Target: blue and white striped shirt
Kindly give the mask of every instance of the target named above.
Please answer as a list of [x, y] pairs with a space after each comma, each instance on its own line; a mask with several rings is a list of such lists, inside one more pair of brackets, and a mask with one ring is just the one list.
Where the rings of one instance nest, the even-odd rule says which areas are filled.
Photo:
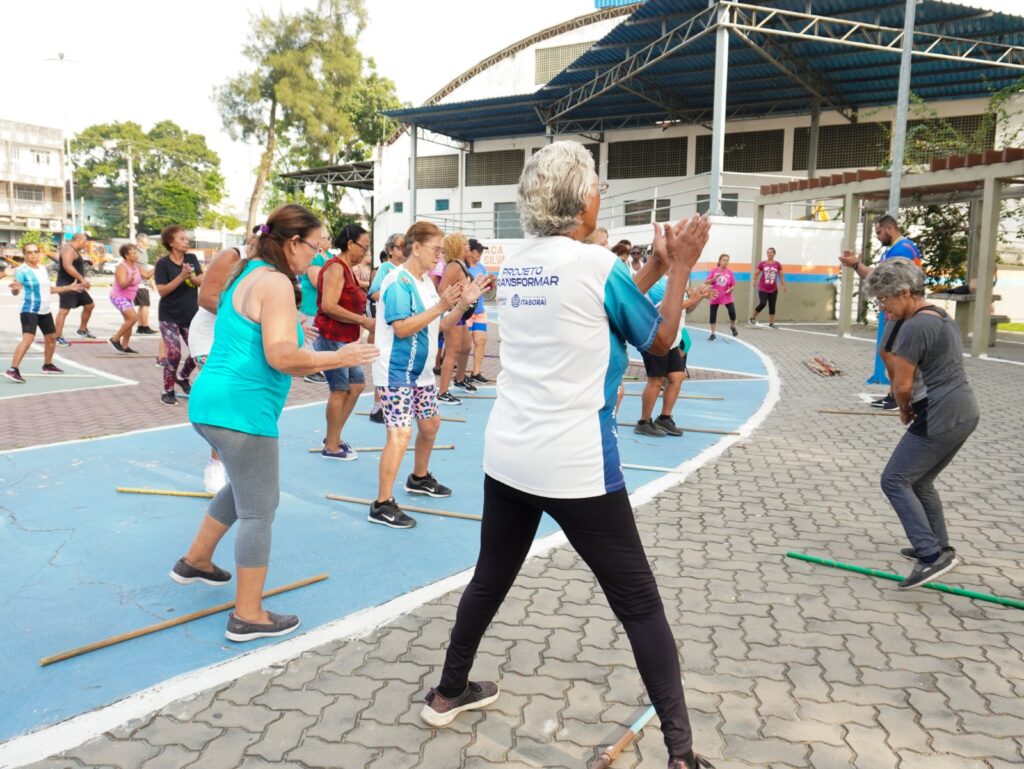
[[40, 266], [34, 268], [24, 264], [15, 271], [14, 278], [22, 287], [23, 295], [22, 313], [45, 314], [50, 312], [51, 287], [48, 274], [45, 268]]

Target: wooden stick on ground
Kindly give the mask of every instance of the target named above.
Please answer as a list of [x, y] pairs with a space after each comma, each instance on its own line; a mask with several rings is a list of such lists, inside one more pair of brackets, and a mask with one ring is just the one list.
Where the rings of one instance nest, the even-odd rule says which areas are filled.
[[[354, 447], [354, 450], [358, 452], [378, 452], [383, 451], [384, 447], [380, 446], [375, 447]], [[455, 450], [455, 444], [449, 444], [447, 445], [436, 445], [432, 447], [432, 450]], [[312, 448], [308, 449], [308, 453], [321, 453], [322, 448]], [[415, 446], [410, 445], [405, 451], [415, 451]]]
[[[440, 417], [441, 421], [458, 422], [466, 422], [466, 419], [458, 417], [445, 417]], [[371, 412], [357, 411], [354, 414], [362, 416], [369, 416]]]
[[[682, 399], [709, 400], [719, 401], [725, 400], [725, 396], [710, 396], [686, 394], [680, 394], [677, 398]], [[631, 397], [641, 397], [643, 393], [626, 392], [625, 395]]]
[[831, 414], [862, 415], [880, 415], [899, 416], [899, 410], [890, 410], [876, 409], [871, 411], [836, 409], [817, 409], [818, 413]]
[[28, 378], [96, 378], [96, 375], [90, 374], [64, 373], [26, 373], [21, 376]]
[[213, 498], [214, 494], [207, 492], [199, 492], [168, 490], [140, 488], [122, 487], [116, 487], [114, 490], [120, 493], [126, 493], [181, 497], [204, 498], [208, 499]]
[[455, 396], [461, 399], [496, 399], [496, 394], [464, 394], [460, 393]]
[[[173, 627], [234, 608], [236, 601], [230, 601], [185, 615], [132, 631], [113, 636], [109, 638], [57, 654], [40, 659], [40, 666], [45, 666], [126, 641]], [[329, 575], [322, 574], [263, 592], [263, 599], [326, 580]]]
[[[685, 432], [689, 432], [722, 435], [740, 435], [740, 433], [736, 431], [729, 431], [713, 429], [700, 428], [681, 426], [677, 427]], [[621, 427], [636, 427], [636, 423], [628, 422], [624, 423], [620, 422], [616, 424]]]
[[[403, 510], [440, 516], [472, 520], [482, 520], [482, 516], [455, 512], [438, 510], [430, 508], [408, 505], [403, 503], [398, 506]], [[374, 500], [361, 498], [337, 495], [327, 494], [325, 498], [337, 501], [359, 504], [370, 505]]]
[[97, 355], [92, 357], [99, 359], [112, 359], [135, 360], [146, 360], [152, 362], [152, 354], [133, 354], [129, 353], [127, 354], [115, 354]]

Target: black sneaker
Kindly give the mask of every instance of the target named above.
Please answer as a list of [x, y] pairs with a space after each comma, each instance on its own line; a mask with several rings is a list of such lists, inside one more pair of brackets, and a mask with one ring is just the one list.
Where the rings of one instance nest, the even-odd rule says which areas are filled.
[[954, 552], [942, 551], [939, 557], [935, 562], [928, 564], [918, 561], [913, 568], [909, 576], [898, 584], [898, 589], [905, 590], [918, 587], [934, 580], [954, 568], [959, 563]]
[[52, 363], [45, 363], [41, 368], [42, 373], [54, 374], [59, 374], [64, 373], [64, 370]]
[[382, 524], [391, 528], [406, 529], [414, 527], [416, 523], [415, 519], [405, 514], [398, 506], [393, 497], [383, 502], [372, 501], [370, 507], [370, 512], [368, 516], [368, 522]]
[[[920, 559], [915, 548], [905, 548], [900, 550], [900, 555], [906, 559], [912, 561], [916, 562]], [[955, 558], [956, 554], [955, 547], [954, 549], [951, 545], [941, 549], [943, 553], [947, 552], [952, 553]]]
[[123, 353], [124, 349], [121, 344], [117, 341], [113, 339], [107, 339], [109, 344], [115, 351], [119, 353]]
[[738, 335], [738, 330], [736, 326], [731, 326], [731, 332], [733, 337], [737, 337]]
[[182, 394], [186, 397], [190, 396], [191, 389], [191, 385], [188, 379], [176, 379], [175, 381], [182, 391]]
[[652, 420], [639, 420], [634, 427], [634, 433], [655, 437], [662, 437], [668, 433], [659, 426], [655, 425]]
[[157, 332], [150, 327], [146, 326], [138, 326], [135, 332], [136, 334], [145, 335], [155, 335]]
[[436, 367], [433, 367], [432, 371], [435, 376], [439, 376], [440, 375], [442, 370], [441, 367], [434, 366]]
[[494, 702], [500, 694], [497, 683], [488, 681], [470, 682], [463, 693], [451, 699], [445, 697], [435, 688], [431, 688], [425, 698], [426, 703], [420, 713], [421, 720], [434, 727], [442, 727], [449, 724], [462, 712], [469, 710], [482, 708]]
[[138, 354], [138, 351], [133, 349], [133, 348], [128, 347], [124, 347], [122, 351], [123, 353], [128, 354]]
[[225, 637], [229, 640], [236, 642], [244, 642], [260, 638], [280, 636], [290, 633], [297, 629], [301, 623], [296, 615], [283, 615], [268, 611], [268, 617], [271, 623], [263, 624], [251, 623], [240, 619], [232, 612], [229, 616]]
[[75, 332], [78, 336], [89, 339], [95, 339], [96, 337], [87, 329], [80, 329]]
[[321, 372], [318, 372], [313, 374], [303, 377], [303, 381], [308, 383], [319, 384], [323, 384], [327, 382], [325, 374]]
[[437, 396], [437, 402], [450, 405], [458, 405], [462, 403], [461, 399], [454, 396], [449, 392], [442, 393]]
[[385, 424], [383, 409], [381, 408], [371, 412], [369, 415], [369, 421], [379, 424]]
[[453, 386], [464, 391], [472, 393], [477, 392], [477, 387], [468, 380], [469, 379], [460, 380], [453, 380]]
[[198, 582], [215, 586], [225, 584], [231, 580], [232, 574], [214, 565], [212, 571], [202, 571], [189, 564], [182, 558], [177, 561], [169, 575], [171, 579], [180, 584], [186, 585]]
[[769, 322], [768, 327], [769, 328], [773, 330], [778, 330], [779, 327], [774, 323]]
[[871, 407], [886, 410], [891, 410], [899, 407], [898, 406], [892, 393], [890, 393], [882, 398], [874, 400], [869, 404]]
[[429, 472], [422, 478], [417, 479], [414, 475], [410, 474], [407, 478], [405, 485], [405, 490], [410, 493], [425, 495], [436, 498], [442, 498], [449, 497], [453, 494], [451, 489], [441, 484]]
[[161, 396], [161, 401], [166, 405], [174, 406], [178, 405], [178, 401], [175, 394], [172, 390], [171, 392], [164, 392]]
[[751, 327], [758, 327], [759, 325], [758, 321], [754, 318], [749, 318], [748, 321], [748, 326]]
[[717, 339], [717, 334], [713, 333], [709, 335], [708, 340], [709, 341], [713, 341]]
[[670, 759], [668, 763], [667, 769], [715, 769], [714, 765], [705, 758], [696, 754], [692, 754], [692, 762], [685, 759]]
[[481, 384], [490, 384], [490, 380], [483, 376], [481, 372], [476, 374], [472, 374], [468, 379], [473, 382]]
[[5, 376], [9, 379], [17, 383], [26, 383], [25, 378], [21, 374], [17, 367], [9, 367], [5, 372]]
[[663, 415], [655, 419], [653, 423], [655, 427], [659, 428], [669, 435], [676, 436], [681, 436], [685, 433], [683, 430], [677, 427], [671, 415]]

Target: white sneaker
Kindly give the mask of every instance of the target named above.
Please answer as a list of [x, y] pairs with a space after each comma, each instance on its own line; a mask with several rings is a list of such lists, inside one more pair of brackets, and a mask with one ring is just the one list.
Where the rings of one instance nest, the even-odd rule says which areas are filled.
[[211, 459], [205, 468], [203, 477], [204, 487], [206, 492], [215, 494], [221, 490], [227, 483], [226, 471], [222, 462], [218, 460]]

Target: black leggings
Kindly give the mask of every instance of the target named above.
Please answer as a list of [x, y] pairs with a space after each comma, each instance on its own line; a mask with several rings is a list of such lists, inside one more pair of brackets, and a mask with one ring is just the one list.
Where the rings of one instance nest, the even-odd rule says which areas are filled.
[[[710, 312], [709, 323], [714, 325], [717, 321], [718, 308], [723, 305], [712, 304], [710, 307]], [[736, 319], [735, 303], [730, 302], [724, 306], [727, 310], [730, 321], [734, 323]]]
[[461, 692], [467, 684], [472, 663], [483, 635], [516, 578], [534, 538], [542, 512], [547, 512], [561, 527], [569, 541], [595, 575], [613, 611], [626, 630], [640, 674], [659, 717], [664, 738], [670, 757], [683, 757], [692, 747], [692, 735], [682, 686], [678, 654], [657, 587], [637, 530], [626, 490], [586, 499], [554, 499], [527, 494], [485, 475], [481, 546], [474, 576], [461, 597], [439, 687]]
[[759, 302], [755, 308], [755, 312], [758, 313], [762, 311], [767, 303], [770, 315], [774, 316], [776, 313], [777, 291], [768, 292], [762, 291], [758, 291], [759, 298]]

